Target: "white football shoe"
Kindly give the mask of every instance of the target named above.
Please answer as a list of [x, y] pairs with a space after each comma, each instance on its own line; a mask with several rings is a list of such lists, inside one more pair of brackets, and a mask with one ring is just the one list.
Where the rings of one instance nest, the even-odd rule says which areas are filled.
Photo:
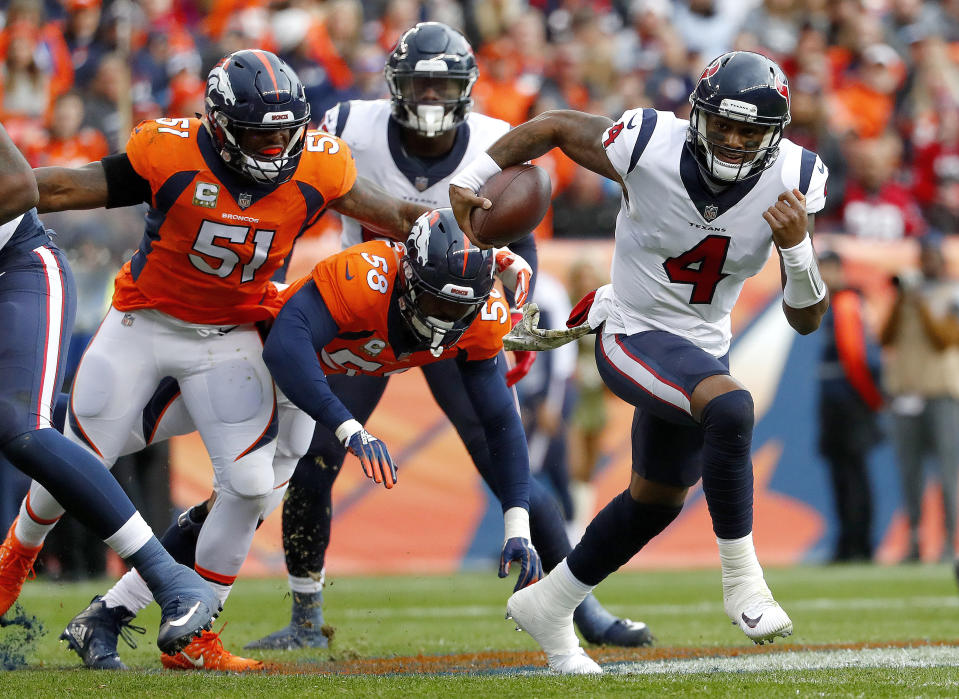
[[724, 584], [724, 610], [734, 625], [738, 625], [747, 637], [759, 645], [773, 641], [777, 636], [785, 638], [792, 634], [793, 624], [786, 613], [773, 597], [763, 578], [739, 580], [736, 584]]
[[572, 613], [564, 614], [547, 611], [536, 593], [540, 583], [535, 583], [512, 594], [507, 603], [507, 619], [511, 619], [517, 624], [517, 628], [528, 632], [545, 652], [550, 669], [559, 674], [602, 674], [602, 668], [587, 655], [580, 645], [574, 629]]

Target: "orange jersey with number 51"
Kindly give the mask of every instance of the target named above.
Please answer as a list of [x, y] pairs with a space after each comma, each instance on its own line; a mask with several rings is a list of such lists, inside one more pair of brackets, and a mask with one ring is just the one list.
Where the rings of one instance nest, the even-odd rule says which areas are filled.
[[236, 325], [274, 317], [281, 304], [277, 290], [270, 280], [291, 252], [295, 240], [317, 222], [329, 202], [346, 194], [356, 181], [356, 169], [349, 147], [341, 140], [324, 132], [310, 131], [294, 178], [278, 186], [258, 184], [225, 167], [200, 119], [157, 119], [137, 125], [125, 149], [134, 170], [150, 184], [152, 199], [140, 248], [117, 275], [113, 304], [119, 311], [154, 308], [191, 324]]
[[407, 353], [399, 352], [391, 345], [391, 332], [396, 332], [392, 324], [404, 322], [391, 304], [401, 258], [406, 254], [405, 245], [382, 240], [375, 240], [353, 246], [318, 263], [309, 275], [299, 280], [282, 293], [285, 300], [312, 278], [339, 328], [338, 336], [323, 348], [319, 356], [325, 374], [363, 374], [383, 376], [401, 372], [411, 368], [455, 357], [465, 352], [467, 360], [484, 360], [497, 356], [502, 349], [502, 339], [510, 329], [509, 310], [500, 293], [494, 289], [489, 299], [455, 346], [445, 347], [438, 358], [427, 349]]

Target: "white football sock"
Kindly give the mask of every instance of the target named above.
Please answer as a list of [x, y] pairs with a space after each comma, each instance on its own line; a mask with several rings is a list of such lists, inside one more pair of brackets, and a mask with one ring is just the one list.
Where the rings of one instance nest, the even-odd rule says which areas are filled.
[[[21, 503], [19, 514], [14, 531], [17, 540], [25, 546], [32, 548], [42, 545], [48, 533], [52, 530], [59, 518], [63, 514], [63, 510], [42, 486], [34, 482], [31, 486], [31, 491]], [[35, 506], [40, 502], [40, 512]]]
[[557, 611], [558, 616], [564, 616], [572, 613], [593, 589], [593, 586], [580, 582], [571, 572], [565, 558], [546, 576], [537, 584], [537, 591], [541, 597], [542, 602]]
[[757, 558], [751, 532], [745, 536], [737, 539], [725, 539], [717, 538], [722, 569], [722, 579], [724, 585], [733, 584], [743, 579], [763, 579], [763, 572]]
[[289, 584], [291, 591], [303, 594], [314, 594], [322, 592], [325, 579], [325, 567], [320, 575], [319, 580], [312, 577], [298, 577], [290, 575], [288, 577]]
[[134, 569], [127, 572], [102, 598], [108, 608], [123, 606], [135, 615], [154, 601], [152, 594], [141, 576]]

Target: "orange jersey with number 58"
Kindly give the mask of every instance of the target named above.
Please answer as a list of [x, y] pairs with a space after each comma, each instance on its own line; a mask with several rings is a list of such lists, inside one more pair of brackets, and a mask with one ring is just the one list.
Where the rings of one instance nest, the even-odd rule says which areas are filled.
[[220, 325], [248, 323], [274, 316], [282, 303], [270, 279], [291, 252], [295, 240], [317, 222], [329, 202], [349, 192], [356, 180], [356, 169], [349, 147], [341, 140], [324, 132], [310, 131], [294, 178], [278, 186], [258, 184], [226, 168], [199, 119], [158, 119], [137, 125], [125, 149], [134, 170], [150, 184], [152, 199], [140, 248], [117, 275], [113, 304], [119, 311], [153, 308], [190, 323]]
[[465, 354], [468, 360], [483, 360], [497, 356], [503, 348], [502, 339], [510, 328], [508, 307], [496, 289], [467, 330], [455, 345], [443, 348], [442, 354], [436, 358], [428, 349], [408, 353], [398, 352], [391, 344], [391, 332], [395, 332], [394, 324], [404, 322], [391, 304], [401, 257], [407, 253], [402, 244], [379, 240], [355, 245], [318, 263], [309, 275], [299, 280], [282, 293], [286, 299], [312, 278], [339, 328], [338, 336], [326, 345], [319, 355], [325, 374], [363, 374], [383, 376]]

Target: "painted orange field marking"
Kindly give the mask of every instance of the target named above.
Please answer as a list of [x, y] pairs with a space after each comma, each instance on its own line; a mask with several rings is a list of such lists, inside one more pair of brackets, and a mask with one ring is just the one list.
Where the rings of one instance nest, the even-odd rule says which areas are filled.
[[[268, 674], [385, 675], [389, 674], [484, 673], [500, 670], [532, 666], [546, 669], [544, 653], [531, 651], [489, 651], [489, 652], [446, 655], [423, 655], [387, 658], [359, 658], [310, 663], [286, 663], [266, 662]], [[899, 641], [823, 644], [774, 644], [762, 646], [672, 647], [628, 648], [588, 648], [588, 654], [599, 663], [696, 659], [701, 658], [730, 658], [748, 655], [800, 652], [821, 652], [843, 650], [890, 649], [932, 647], [959, 647], [959, 641]]]

